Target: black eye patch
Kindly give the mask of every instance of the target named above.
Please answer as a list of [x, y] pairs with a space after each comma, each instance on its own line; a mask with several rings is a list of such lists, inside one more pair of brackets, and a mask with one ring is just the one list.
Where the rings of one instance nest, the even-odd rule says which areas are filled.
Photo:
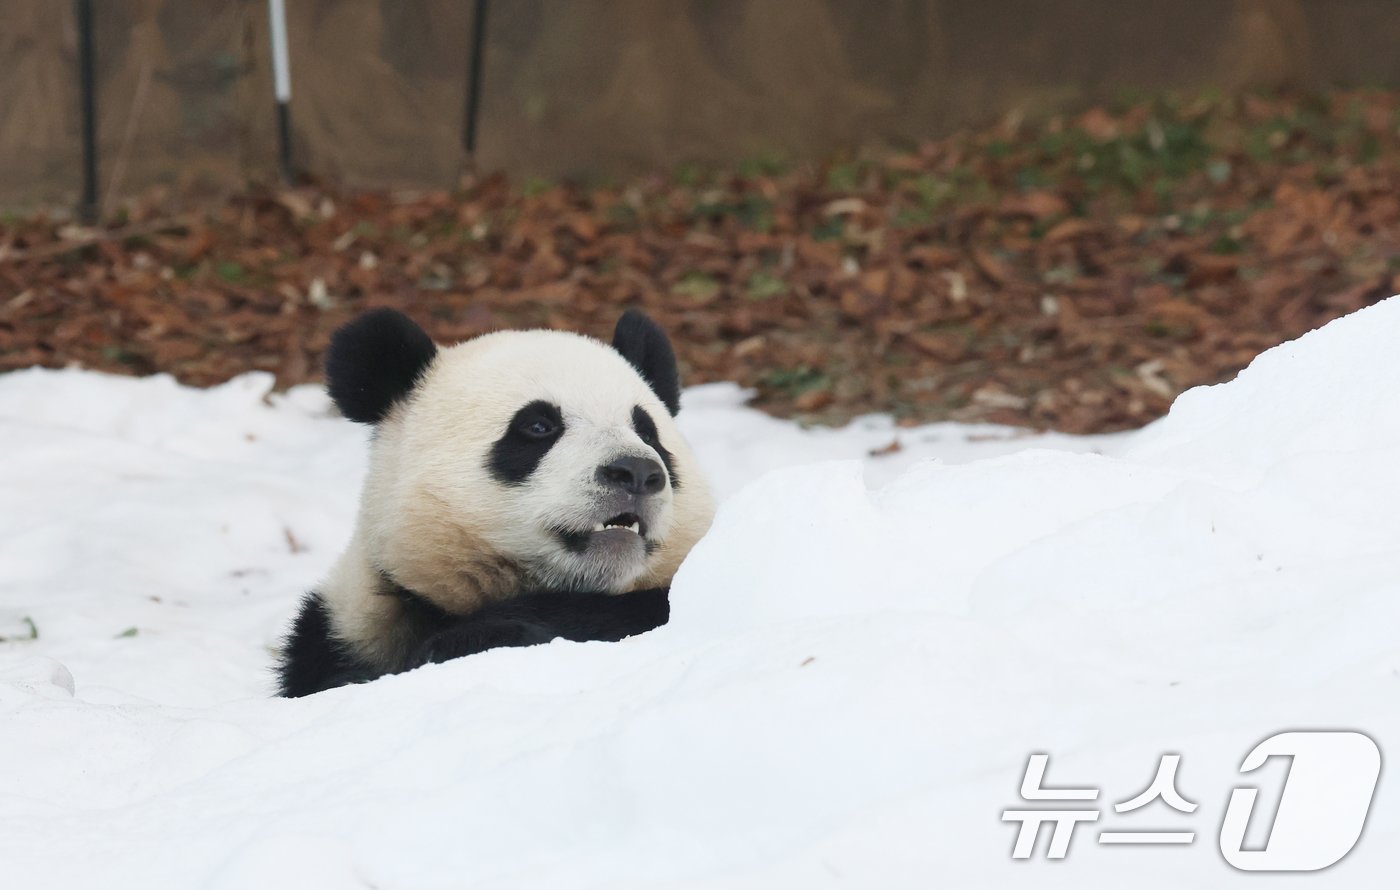
[[538, 400], [525, 405], [515, 413], [503, 434], [492, 447], [488, 462], [488, 468], [493, 478], [502, 483], [516, 485], [524, 483], [537, 468], [544, 457], [564, 432], [563, 418], [558, 407], [546, 401]]
[[665, 467], [673, 489], [678, 489], [681, 483], [676, 473], [671, 453], [662, 446], [655, 423], [647, 412], [640, 406], [635, 406], [632, 413], [632, 424], [639, 437], [657, 453]]

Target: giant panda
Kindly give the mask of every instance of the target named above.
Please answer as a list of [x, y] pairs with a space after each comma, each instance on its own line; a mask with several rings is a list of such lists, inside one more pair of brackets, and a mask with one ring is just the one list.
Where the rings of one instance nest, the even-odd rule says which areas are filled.
[[292, 698], [498, 647], [531, 645], [555, 639], [615, 641], [663, 625], [669, 618], [668, 585], [682, 560], [709, 526], [715, 506], [705, 480], [672, 419], [679, 409], [679, 378], [672, 346], [657, 324], [633, 309], [622, 315], [610, 344], [562, 331], [503, 331], [440, 349], [419, 326], [398, 311], [378, 308], [357, 318], [333, 334], [326, 359], [327, 388], [345, 418], [372, 426], [369, 463], [351, 541], [321, 585], [303, 599], [278, 663], [279, 694]]

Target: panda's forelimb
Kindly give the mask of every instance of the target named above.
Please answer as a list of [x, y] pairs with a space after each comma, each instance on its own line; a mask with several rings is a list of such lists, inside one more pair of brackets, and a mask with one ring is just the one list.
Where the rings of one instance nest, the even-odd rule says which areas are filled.
[[573, 641], [615, 641], [659, 627], [669, 620], [669, 589], [663, 587], [619, 595], [581, 592], [534, 592], [493, 603], [465, 616], [453, 616], [415, 593], [393, 585], [387, 592], [400, 600], [398, 654], [381, 663], [372, 662], [334, 634], [326, 601], [316, 592], [307, 595], [283, 647], [278, 668], [279, 695], [296, 698], [344, 685], [367, 682], [380, 676], [498, 648], [530, 646], [561, 638]]
[[542, 592], [525, 594], [489, 605], [467, 616], [457, 618], [425, 640], [411, 660], [411, 666], [440, 662], [496, 648], [530, 646], [561, 638], [573, 641], [616, 641], [651, 630], [666, 623], [669, 618], [669, 588], [656, 588], [619, 595], [571, 592]]
[[277, 668], [279, 693], [283, 697], [299, 697], [347, 684], [366, 682], [383, 673], [352, 652], [351, 648], [331, 634], [329, 614], [320, 594], [313, 592], [305, 597], [293, 626], [284, 643]]

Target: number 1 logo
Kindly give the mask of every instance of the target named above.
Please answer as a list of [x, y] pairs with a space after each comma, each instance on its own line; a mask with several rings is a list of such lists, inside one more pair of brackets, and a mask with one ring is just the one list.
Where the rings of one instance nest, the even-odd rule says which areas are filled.
[[1221, 828], [1220, 849], [1227, 862], [1236, 869], [1251, 871], [1317, 871], [1338, 862], [1355, 847], [1366, 821], [1379, 776], [1382, 755], [1374, 741], [1362, 733], [1347, 731], [1296, 731], [1277, 734], [1259, 743], [1243, 760], [1241, 773], [1255, 770], [1273, 756], [1293, 758], [1266, 845], [1260, 850], [1242, 850], [1246, 829], [1253, 814], [1258, 787], [1241, 787], [1233, 789]]

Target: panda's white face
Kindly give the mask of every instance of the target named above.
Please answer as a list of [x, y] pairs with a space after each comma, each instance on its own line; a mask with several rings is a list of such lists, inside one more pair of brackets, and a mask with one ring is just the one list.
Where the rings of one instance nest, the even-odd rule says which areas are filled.
[[498, 587], [622, 592], [669, 562], [674, 572], [676, 545], [685, 553], [708, 524], [713, 505], [665, 405], [626, 359], [600, 342], [568, 333], [532, 331], [491, 334], [438, 352], [412, 392], [377, 424], [361, 517], [371, 560], [399, 583], [439, 600], [452, 598], [452, 584], [490, 599]]

